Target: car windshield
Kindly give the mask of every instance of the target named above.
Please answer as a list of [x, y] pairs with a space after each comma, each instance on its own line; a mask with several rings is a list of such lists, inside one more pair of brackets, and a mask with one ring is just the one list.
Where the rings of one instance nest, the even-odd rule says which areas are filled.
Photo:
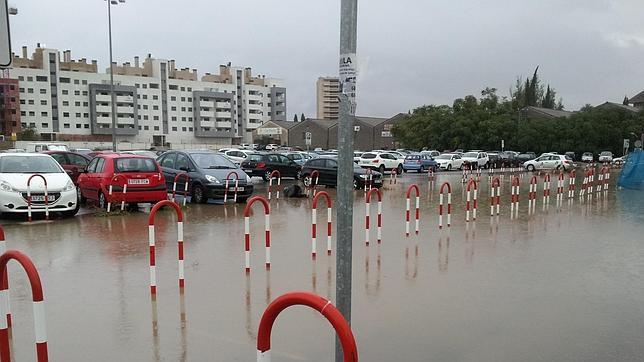
[[123, 173], [134, 172], [158, 172], [155, 160], [150, 158], [136, 157], [131, 158], [121, 158], [115, 159], [115, 171]]
[[46, 156], [6, 156], [0, 158], [0, 173], [62, 173], [63, 171], [58, 164], [53, 158]]
[[226, 157], [219, 154], [211, 153], [193, 153], [191, 155], [193, 159], [199, 168], [206, 169], [236, 169], [237, 167], [228, 159]]
[[377, 155], [373, 153], [366, 153], [362, 154], [361, 158], [366, 159], [373, 159], [377, 157]]
[[442, 160], [449, 160], [453, 157], [452, 156], [451, 154], [444, 154], [440, 155], [436, 157], [435, 158], [435, 159]]
[[478, 157], [478, 153], [474, 152], [468, 152], [462, 155], [463, 158], [476, 158]]

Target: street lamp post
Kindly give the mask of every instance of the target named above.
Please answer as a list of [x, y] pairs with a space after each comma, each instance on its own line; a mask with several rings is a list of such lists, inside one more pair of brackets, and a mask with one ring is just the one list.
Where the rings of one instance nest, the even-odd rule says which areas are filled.
[[116, 140], [117, 134], [117, 125], [116, 102], [116, 96], [114, 90], [113, 62], [112, 41], [111, 9], [111, 5], [116, 5], [120, 3], [125, 3], [125, 0], [105, 0], [107, 4], [108, 12], [108, 22], [109, 44], [110, 80], [111, 109], [112, 127], [112, 149], [115, 153], [117, 150], [117, 144]]

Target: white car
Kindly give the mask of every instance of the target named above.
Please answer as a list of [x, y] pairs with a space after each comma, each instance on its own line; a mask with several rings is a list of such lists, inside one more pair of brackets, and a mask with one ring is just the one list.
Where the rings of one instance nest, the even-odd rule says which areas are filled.
[[474, 164], [476, 168], [485, 168], [489, 162], [489, 157], [486, 152], [474, 151], [469, 151], [471, 152], [464, 153], [461, 157], [464, 162], [474, 166]]
[[590, 152], [586, 152], [582, 154], [581, 161], [584, 162], [593, 162], [594, 158], [593, 154]]
[[267, 151], [276, 150], [280, 147], [276, 144], [270, 144], [266, 145], [265, 149], [266, 149]]
[[[79, 208], [79, 199], [77, 189], [70, 177], [53, 157], [45, 154], [19, 153], [1, 153], [0, 158], [0, 213], [28, 213], [27, 183], [29, 178], [35, 174], [40, 174], [45, 178], [47, 186], [47, 194], [48, 208], [50, 212], [61, 212], [63, 216], [70, 217], [76, 214]], [[34, 177], [30, 184], [32, 203], [32, 213], [45, 213], [45, 184], [41, 177]]]
[[604, 151], [600, 153], [598, 160], [601, 164], [602, 163], [612, 162], [613, 158], [613, 156], [612, 152], [608, 151]]
[[440, 152], [436, 150], [430, 150], [426, 151], [421, 151], [420, 154], [423, 155], [428, 155], [433, 158], [434, 158], [440, 155]]
[[459, 154], [453, 153], [445, 153], [433, 158], [437, 162], [440, 169], [448, 170], [449, 171], [455, 169], [462, 169], [463, 164], [463, 160]]
[[255, 153], [254, 151], [242, 149], [230, 149], [222, 153], [227, 157], [227, 158], [231, 160], [234, 164], [238, 166], [244, 161], [248, 158], [249, 155]]
[[404, 160], [397, 159], [395, 155], [388, 152], [364, 152], [359, 159], [358, 165], [364, 168], [368, 168], [372, 169], [377, 170], [381, 173], [392, 170], [396, 169], [399, 174], [403, 172], [403, 164]]
[[568, 156], [555, 154], [544, 154], [537, 158], [529, 161], [526, 161], [523, 165], [524, 168], [529, 171], [541, 170], [562, 169], [566, 171], [573, 169], [574, 167], [573, 161]]

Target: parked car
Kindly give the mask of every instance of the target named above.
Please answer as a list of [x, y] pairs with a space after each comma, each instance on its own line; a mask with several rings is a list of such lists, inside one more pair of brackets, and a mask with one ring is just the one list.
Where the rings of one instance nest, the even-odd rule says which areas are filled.
[[152, 158], [154, 159], [154, 158], [158, 157], [156, 153], [156, 152], [148, 150], [129, 150], [127, 151], [122, 151], [119, 153], [126, 154], [130, 154], [139, 155]]
[[80, 174], [84, 172], [91, 159], [89, 156], [84, 155], [72, 152], [60, 151], [45, 151], [44, 153], [51, 155], [63, 168], [70, 176], [75, 185], [77, 185], [77, 181]]
[[564, 155], [569, 157], [573, 162], [576, 160], [576, 156], [575, 152], [569, 151], [570, 152], [566, 152]]
[[[209, 150], [189, 150], [179, 151], [167, 151], [158, 161], [164, 175], [168, 191], [172, 191], [175, 178], [179, 173], [187, 173], [189, 177], [188, 192], [191, 197], [191, 201], [195, 203], [205, 203], [210, 199], [223, 199], [225, 192], [225, 179], [229, 177], [229, 196], [234, 191], [235, 177], [230, 172], [236, 172], [239, 178], [237, 190], [237, 202], [243, 202], [252, 195], [254, 188], [248, 175], [225, 156]], [[185, 178], [181, 177], [177, 179], [177, 188], [179, 195], [185, 188]]]
[[227, 158], [231, 160], [234, 164], [239, 166], [241, 163], [247, 159], [249, 155], [255, 153], [254, 151], [241, 149], [230, 149], [222, 153], [227, 157]]
[[403, 165], [403, 169], [405, 173], [410, 170], [414, 170], [418, 172], [424, 172], [431, 169], [431, 170], [435, 171], [438, 169], [438, 165], [436, 161], [428, 155], [418, 154], [409, 154], [405, 159]]
[[489, 158], [485, 152], [475, 151], [471, 152], [464, 153], [461, 157], [464, 163], [470, 165], [474, 168], [484, 168], [488, 166]]
[[520, 154], [514, 151], [504, 151], [499, 154], [501, 161], [505, 166], [510, 167], [519, 167], [523, 164], [518, 160], [518, 155]]
[[433, 158], [437, 162], [440, 169], [444, 169], [449, 171], [455, 169], [462, 169], [463, 161], [460, 155], [455, 153], [445, 153]]
[[[303, 167], [302, 172], [302, 180], [305, 186], [310, 186], [312, 181], [311, 175], [314, 170], [318, 171], [320, 176], [316, 184], [334, 187], [337, 185], [337, 173], [338, 165], [337, 160], [329, 158], [315, 158], [307, 161]], [[357, 165], [354, 165], [354, 188], [358, 189], [363, 188], [368, 177], [368, 173], [367, 170]], [[382, 174], [376, 171], [372, 171], [371, 182], [371, 186], [379, 188], [382, 186]]]
[[366, 152], [361, 155], [358, 165], [364, 168], [370, 168], [378, 171], [383, 175], [385, 171], [390, 171], [396, 169], [398, 174], [403, 173], [403, 165], [404, 159], [399, 159], [391, 153], [387, 152]]
[[497, 152], [493, 151], [491, 152], [487, 152], [488, 158], [488, 166], [494, 168], [496, 168], [500, 167], [501, 163], [500, 152]]
[[364, 152], [358, 151], [354, 151], [354, 159], [353, 157], [354, 163], [358, 164], [360, 159], [360, 158]]
[[535, 159], [526, 162], [522, 165], [527, 171], [543, 170], [562, 169], [563, 171], [567, 171], [573, 169], [574, 165], [571, 159], [565, 155], [551, 154], [545, 154]]
[[585, 152], [582, 154], [581, 161], [584, 162], [592, 162], [594, 161], [594, 157], [593, 153], [589, 152]]
[[270, 177], [271, 172], [275, 170], [279, 171], [282, 178], [292, 178], [299, 179], [302, 167], [295, 162], [284, 155], [275, 153], [270, 153], [266, 154], [251, 154], [246, 161], [242, 162], [241, 167], [249, 176], [253, 177], [255, 176], [262, 177], [264, 181], [268, 181]]
[[297, 151], [293, 152], [289, 152], [285, 154], [287, 157], [295, 162], [300, 165], [304, 165], [309, 159], [313, 158], [312, 156], [305, 152], [300, 152]]
[[533, 152], [525, 152], [527, 153], [522, 153], [517, 156], [517, 161], [522, 165], [527, 161], [531, 160], [536, 158], [536, 154]]
[[[143, 203], [155, 203], [167, 199], [165, 179], [159, 166], [154, 158], [130, 154], [109, 153], [97, 155], [88, 165], [85, 172], [78, 177], [78, 186], [81, 196], [81, 202], [88, 200], [93, 200], [102, 208], [106, 207], [108, 201], [109, 185], [113, 184], [113, 194], [117, 194], [118, 200], [124, 197], [126, 203], [130, 204]], [[127, 191], [125, 195], [121, 195], [123, 182], [127, 182]], [[118, 179], [112, 182], [118, 174]]]
[[623, 165], [626, 161], [628, 157], [628, 154], [621, 157], [615, 158], [614, 157], [611, 163], [615, 165]]
[[[79, 199], [76, 187], [68, 174], [50, 155], [42, 154], [18, 153], [0, 153], [0, 213], [28, 213], [27, 181], [34, 174], [40, 174], [45, 178], [47, 185], [47, 201], [49, 212], [59, 212], [65, 217], [75, 216], [79, 208]], [[39, 178], [33, 178], [30, 186], [32, 209], [32, 213], [43, 213], [45, 209], [45, 189], [44, 182]]]
[[276, 150], [280, 147], [276, 144], [269, 144], [265, 146], [265, 148], [267, 151]]
[[52, 150], [65, 151], [69, 151], [68, 145], [64, 143], [50, 142], [37, 142], [35, 143], [29, 143], [26, 149], [27, 152], [40, 152]]
[[601, 163], [612, 162], [613, 158], [613, 153], [609, 151], [604, 151], [600, 153], [598, 160]]
[[434, 158], [440, 155], [440, 152], [436, 150], [430, 150], [426, 151], [421, 151], [420, 154], [427, 155], [428, 155], [433, 158]]

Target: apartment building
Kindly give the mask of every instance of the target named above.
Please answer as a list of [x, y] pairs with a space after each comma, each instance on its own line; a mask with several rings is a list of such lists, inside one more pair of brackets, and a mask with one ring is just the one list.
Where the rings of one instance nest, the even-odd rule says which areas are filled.
[[[219, 74], [205, 73], [200, 80], [196, 69], [176, 68], [174, 60], [155, 59], [150, 54], [141, 61], [138, 57], [121, 65], [114, 64], [114, 87], [117, 122], [116, 132], [118, 141], [159, 145], [198, 144], [234, 144], [251, 142], [252, 131], [267, 121], [286, 121], [286, 91], [281, 80], [263, 76], [253, 76], [250, 68], [236, 67], [229, 64], [219, 66]], [[20, 121], [23, 128], [31, 127], [36, 129], [43, 139], [54, 139], [64, 141], [111, 141], [112, 127], [112, 103], [109, 68], [99, 74], [97, 62], [84, 59], [72, 60], [70, 50], [65, 50], [61, 59], [59, 51], [38, 46], [30, 58], [27, 54], [27, 47], [22, 47], [22, 55], [14, 55], [12, 67], [9, 71], [10, 77], [18, 80], [20, 101]]]
[[3, 70], [0, 80], [0, 134], [6, 135], [8, 140], [11, 134], [20, 130], [20, 101], [19, 84], [17, 79], [14, 79], [6, 77]]
[[317, 119], [328, 120], [336, 120], [339, 116], [339, 77], [319, 77], [316, 83], [317, 114]]

